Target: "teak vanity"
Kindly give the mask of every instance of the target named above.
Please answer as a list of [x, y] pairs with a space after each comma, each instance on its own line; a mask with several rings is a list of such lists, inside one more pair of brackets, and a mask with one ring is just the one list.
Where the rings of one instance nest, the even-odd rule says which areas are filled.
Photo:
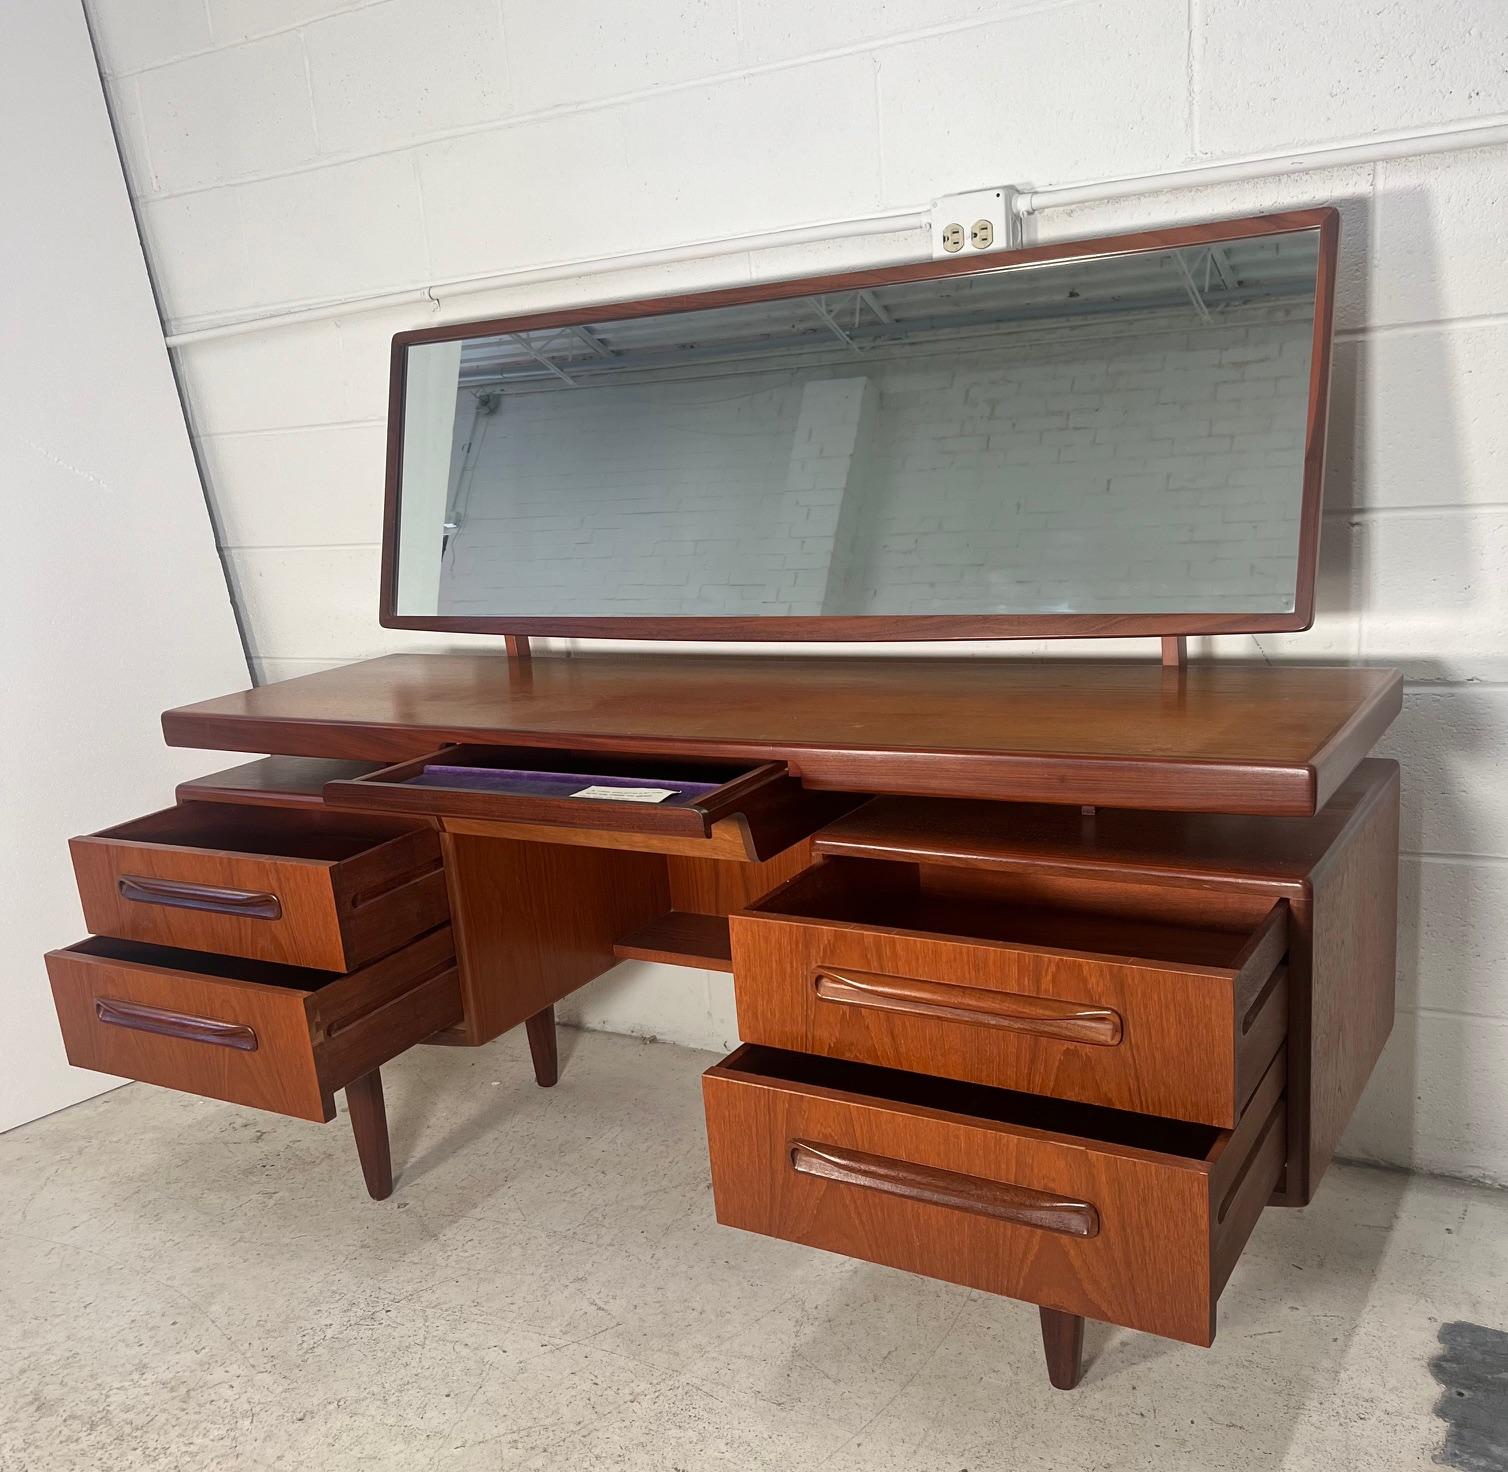
[[[1051, 1383], [1076, 1385], [1086, 1316], [1208, 1346], [1219, 1296], [1265, 1206], [1302, 1206], [1312, 1198], [1393, 1024], [1398, 767], [1367, 755], [1401, 707], [1396, 672], [1185, 659], [1176, 634], [1307, 627], [1311, 613], [1336, 227], [1323, 211], [581, 312], [407, 333], [396, 341], [382, 621], [507, 633], [508, 651], [391, 655], [166, 712], [169, 744], [271, 755], [180, 785], [174, 806], [72, 841], [88, 939], [48, 956], [59, 1021], [74, 1064], [315, 1121], [330, 1121], [344, 1089], [370, 1195], [393, 1189], [379, 1068], [421, 1042], [478, 1046], [523, 1023], [540, 1085], [556, 1083], [553, 1004], [628, 957], [731, 973], [742, 1045], [703, 1077], [716, 1216], [724, 1223], [1039, 1304]], [[1020, 615], [558, 616], [404, 612], [402, 482], [416, 438], [411, 349], [484, 335], [534, 348], [497, 372], [538, 371], [542, 327], [574, 329], [582, 362], [636, 351], [612, 323], [800, 297], [876, 296], [886, 321], [900, 315], [901, 288], [1033, 266], [1204, 247], [1230, 242], [1309, 230], [1320, 240], [1291, 606]], [[533, 652], [527, 635], [586, 633], [625, 637], [884, 638], [1107, 633], [1165, 635], [1166, 661]], [[465, 521], [449, 501], [442, 552], [450, 557]], [[803, 398], [857, 403], [868, 390], [849, 387]]]

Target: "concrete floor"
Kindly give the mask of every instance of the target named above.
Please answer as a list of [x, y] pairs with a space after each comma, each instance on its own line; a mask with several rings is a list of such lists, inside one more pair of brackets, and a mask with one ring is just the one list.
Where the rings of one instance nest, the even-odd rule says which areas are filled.
[[1469, 1472], [1506, 1465], [1490, 1445], [1508, 1371], [1500, 1330], [1508, 1326], [1508, 1194], [1361, 1168], [1334, 1168], [1311, 1209], [1267, 1212], [1222, 1302], [1218, 1342], [1208, 1353], [1100, 1325], [1089, 1328], [1090, 1369], [1079, 1392], [1054, 1393], [1046, 1383], [1033, 1308], [718, 1227], [711, 1213], [697, 1077], [710, 1055], [607, 1035], [563, 1032], [561, 1086], [534, 1088], [520, 1037], [478, 1051], [421, 1048], [386, 1071], [399, 1186], [387, 1204], [366, 1200], [344, 1120], [324, 1128], [135, 1085], [0, 1137], [0, 1468], [13, 1472], [113, 1469], [401, 1469], [410, 1472], [505, 1468], [943, 1472], [1127, 1469], [1381, 1469], [1429, 1467], [1439, 1454]]

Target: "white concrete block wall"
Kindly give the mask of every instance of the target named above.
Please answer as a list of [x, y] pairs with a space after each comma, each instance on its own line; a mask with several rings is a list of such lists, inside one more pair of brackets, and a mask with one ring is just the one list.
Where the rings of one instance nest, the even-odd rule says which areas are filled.
[[[1508, 113], [1508, 12], [1498, 0], [1302, 2], [1298, 0], [827, 0], [625, 0], [609, 7], [584, 0], [365, 0], [88, 0], [152, 266], [175, 326], [224, 313], [863, 213], [999, 182], [1052, 185]], [[1204, 641], [1223, 655], [1400, 663], [1408, 675], [1407, 711], [1386, 746], [1404, 761], [1407, 809], [1400, 1025], [1347, 1144], [1355, 1154], [1508, 1180], [1508, 807], [1502, 795], [1508, 734], [1503, 605], [1508, 278], [1501, 261], [1508, 150], [1486, 150], [1150, 196], [1045, 215], [1033, 228], [1041, 240], [1335, 200], [1345, 216], [1328, 500], [1317, 628], [1303, 635]], [[261, 676], [278, 678], [397, 647], [439, 647], [441, 639], [385, 633], [374, 622], [380, 485], [373, 444], [385, 410], [386, 338], [426, 319], [414, 308], [205, 344], [178, 355]], [[856, 240], [671, 269], [631, 270], [498, 292], [475, 301], [478, 316], [864, 264], [870, 243]], [[714, 1046], [733, 1041], [725, 980], [637, 967], [588, 990], [577, 1016]], [[349, 58], [361, 54], [371, 69], [350, 81]]]

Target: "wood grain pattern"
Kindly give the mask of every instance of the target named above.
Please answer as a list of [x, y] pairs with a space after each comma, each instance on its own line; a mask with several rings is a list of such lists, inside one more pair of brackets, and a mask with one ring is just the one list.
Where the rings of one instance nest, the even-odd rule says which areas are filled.
[[516, 1026], [617, 964], [613, 941], [669, 910], [665, 860], [658, 856], [445, 833], [442, 837], [460, 965], [468, 1043], [483, 1044]]
[[214, 1046], [230, 1047], [242, 1051], [256, 1051], [260, 1045], [256, 1030], [249, 1024], [223, 1022], [116, 999], [95, 998], [94, 1008], [96, 1016], [103, 1025], [117, 1027]]
[[1379, 759], [1363, 760], [1332, 799], [1314, 817], [1273, 817], [1100, 809], [1089, 814], [1062, 804], [1018, 804], [880, 796], [823, 828], [813, 841], [814, 852], [825, 855], [895, 859], [980, 870], [1018, 871], [1185, 888], [1242, 891], [1297, 899], [1306, 896], [1309, 876], [1392, 765]]
[[731, 973], [733, 969], [727, 916], [672, 910], [615, 940], [613, 949], [616, 958], [686, 966]]
[[191, 802], [70, 842], [86, 923], [95, 934], [336, 971], [359, 967], [448, 919], [437, 836], [426, 826], [325, 813]]
[[[1250, 1192], [1271, 1191], [1282, 1168], [1267, 1157], [1247, 1165], [1282, 1094], [1282, 1060], [1278, 1058], [1252, 1100], [1259, 1128], [1242, 1121], [1234, 1133], [1176, 1127], [1166, 1122], [746, 1046], [706, 1073], [703, 1082], [716, 1211], [722, 1223], [1207, 1346], [1214, 1338], [1217, 1256], [1240, 1251], [1236, 1236], [1250, 1229], [1245, 1214], [1216, 1215], [1236, 1177]], [[795, 1143], [878, 1158], [925, 1173], [939, 1172], [1093, 1207], [1099, 1228], [1091, 1237], [1029, 1226], [966, 1207], [793, 1169]]]
[[1398, 766], [1391, 761], [1369, 757], [1313, 819], [1100, 811], [1088, 818], [1066, 808], [880, 798], [817, 835], [815, 849], [836, 855], [924, 858], [930, 866], [1074, 878], [1091, 887], [1128, 878], [1194, 894], [1195, 902], [1245, 893], [1284, 897], [1290, 904], [1290, 956], [1287, 969], [1289, 1114], [1288, 1171], [1280, 1203], [1299, 1207], [1310, 1202], [1392, 1027], [1395, 983]]
[[382, 763], [288, 756], [271, 756], [179, 783], [175, 794], [177, 802], [204, 801], [278, 807], [322, 808], [324, 787], [329, 781], [352, 780], [380, 769]]
[[790, 1145], [790, 1165], [795, 1172], [911, 1200], [944, 1206], [1001, 1221], [1081, 1238], [1099, 1235], [1099, 1214], [1092, 1204], [1045, 1192], [837, 1147], [798, 1140]]
[[395, 655], [289, 680], [167, 712], [162, 721], [170, 744], [362, 759], [412, 756], [449, 741], [729, 760], [782, 761], [808, 788], [1195, 811], [1310, 815], [1344, 780], [1401, 709], [1401, 678], [1393, 671], [1220, 663], [1191, 665], [1169, 689], [1158, 664], [1132, 662], [700, 655], [537, 656], [527, 682], [509, 681], [506, 656], [466, 653]]
[[[1304, 629], [1311, 625], [1318, 545], [1339, 229], [1338, 211], [1323, 208], [1172, 227], [830, 275], [753, 283], [739, 287], [468, 323], [453, 323], [397, 334], [392, 344], [380, 616], [387, 627], [502, 634], [616, 638], [865, 640], [1117, 636]], [[1317, 231], [1318, 254], [1295, 591], [1292, 612], [1080, 615], [949, 615], [827, 617], [536, 617], [404, 616], [396, 612], [396, 564], [407, 349], [412, 345], [488, 335], [763, 302], [800, 296], [995, 273], [1063, 261], [1209, 243], [1297, 230]]]
[[819, 1001], [835, 1005], [873, 1008], [902, 1016], [930, 1018], [992, 1028], [1063, 1042], [1114, 1047], [1124, 1039], [1124, 1019], [1115, 1011], [1019, 994], [994, 992], [958, 983], [935, 983], [818, 966], [814, 973], [812, 990]]
[[[334, 1117], [333, 1093], [460, 1017], [460, 997], [450, 929], [443, 926], [397, 952], [346, 976], [99, 937], [47, 955], [47, 965], [67, 1054], [73, 1065], [302, 1118], [325, 1121]], [[218, 1045], [225, 1032], [254, 1040], [254, 1047]], [[139, 1025], [152, 1016], [179, 1019], [175, 1027]]]
[[672, 856], [666, 861], [672, 905], [674, 909], [716, 915], [726, 915], [760, 898], [808, 867], [812, 860], [811, 840], [803, 840], [761, 862], [741, 863], [685, 856]]
[[1290, 1069], [1300, 1085], [1294, 1095], [1299, 1126], [1289, 1144], [1291, 1166], [1287, 1196], [1291, 1204], [1302, 1205], [1312, 1199], [1393, 1027], [1395, 1013], [1397, 897], [1399, 837], [1399, 768], [1393, 761], [1367, 763], [1378, 775], [1376, 781], [1308, 878], [1309, 900], [1294, 907], [1298, 941], [1294, 953]]
[[752, 864], [758, 859], [748, 825], [739, 815], [715, 822], [706, 836], [521, 822], [448, 817], [438, 820], [444, 832], [483, 838], [494, 838], [633, 853], [673, 855], [721, 863]]
[[1076, 1388], [1082, 1376], [1082, 1357], [1084, 1320], [1082, 1316], [1063, 1313], [1043, 1306], [1039, 1311], [1040, 1325], [1050, 1382], [1054, 1388], [1068, 1390]]
[[375, 1069], [348, 1084], [345, 1089], [353, 1134], [368, 1193], [373, 1200], [387, 1200], [393, 1189], [390, 1145], [380, 1071]]
[[[1159, 923], [1155, 910], [1139, 921], [1037, 907], [1018, 915], [991, 897], [975, 903], [932, 902], [922, 889], [923, 866], [830, 858], [729, 920], [740, 1037], [750, 1042], [1227, 1127], [1232, 1127], [1282, 1040], [1287, 986], [1264, 989], [1286, 953], [1286, 903], [1270, 904], [1246, 929], [1229, 931]], [[1247, 1026], [1247, 1014], [1261, 996], [1260, 1016]], [[1156, 907], [1156, 891], [1144, 891], [1145, 903]]]
[[558, 1046], [555, 1014], [553, 1004], [525, 1020], [527, 1039], [537, 1084], [541, 1087], [553, 1087], [559, 1079]]

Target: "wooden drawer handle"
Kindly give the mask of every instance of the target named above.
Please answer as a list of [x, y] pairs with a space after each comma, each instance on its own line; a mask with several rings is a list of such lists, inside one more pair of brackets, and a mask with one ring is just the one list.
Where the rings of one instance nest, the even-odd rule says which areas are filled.
[[950, 1207], [1007, 1222], [1081, 1238], [1091, 1238], [1099, 1234], [1099, 1214], [1094, 1205], [1027, 1188], [859, 1152], [797, 1140], [790, 1145], [790, 1161], [795, 1172], [918, 1201]]
[[1045, 998], [865, 973], [822, 968], [815, 972], [815, 994], [824, 1001], [1006, 1030], [1060, 1041], [1103, 1046], [1117, 1045], [1123, 1038], [1123, 1020], [1115, 1011]]
[[248, 1025], [196, 1017], [134, 1003], [105, 998], [95, 998], [95, 1011], [100, 1023], [187, 1041], [232, 1048], [241, 1051], [257, 1051], [258, 1040], [254, 1029]]
[[258, 919], [276, 920], [282, 916], [280, 900], [276, 894], [223, 888], [165, 879], [122, 874], [117, 881], [118, 892], [125, 900], [169, 907], [211, 912]]

